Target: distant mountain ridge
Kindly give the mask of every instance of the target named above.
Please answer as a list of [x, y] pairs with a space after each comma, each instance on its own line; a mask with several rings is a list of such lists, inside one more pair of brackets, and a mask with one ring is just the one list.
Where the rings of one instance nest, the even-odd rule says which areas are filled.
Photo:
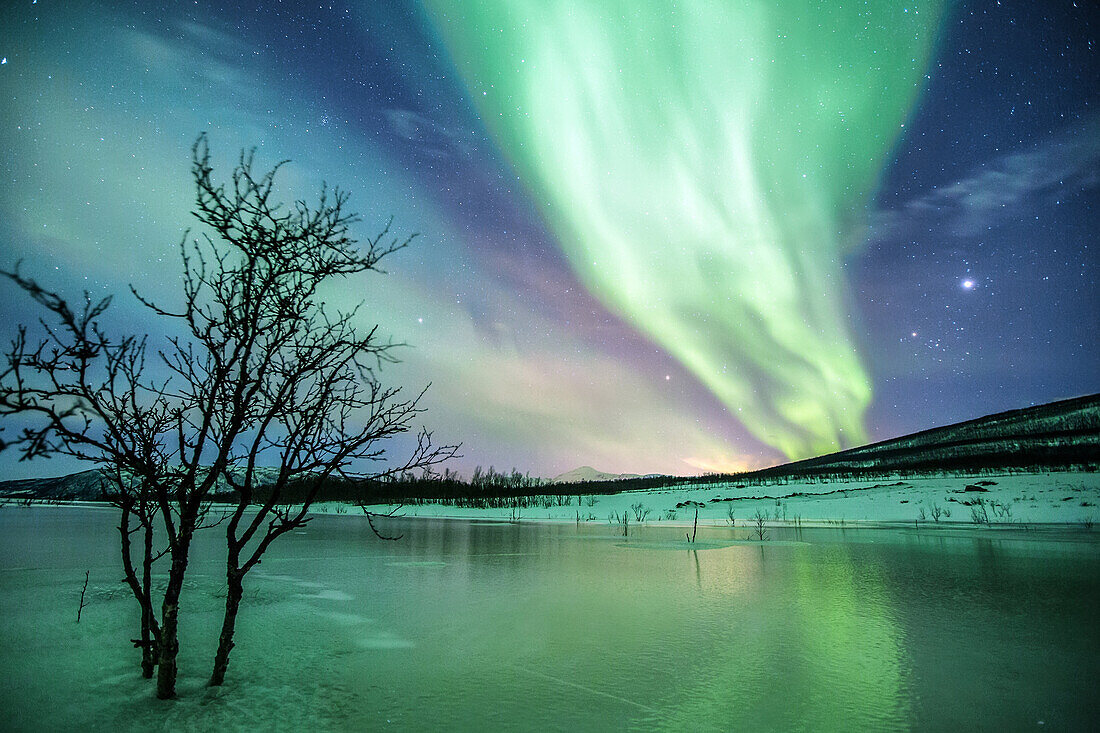
[[[608, 493], [692, 482], [718, 482], [744, 478], [772, 479], [817, 476], [857, 476], [865, 474], [1000, 470], [1100, 470], [1100, 393], [995, 414], [839, 452], [741, 474], [711, 475], [695, 478], [649, 475], [609, 474], [585, 465], [554, 477], [551, 482], [586, 484], [585, 492]], [[60, 477], [0, 481], [0, 497], [60, 500], [101, 500], [100, 472], [91, 470]]]
[[808, 475], [831, 472], [948, 470], [1018, 468], [1067, 468], [1075, 466], [1096, 466], [1100, 461], [1100, 393], [1030, 407], [1011, 410], [838, 452], [756, 471], [752, 475]]
[[612, 474], [599, 471], [590, 466], [582, 466], [561, 474], [551, 479], [551, 483], [572, 483], [590, 481], [611, 481], [625, 479], [640, 478], [639, 474]]
[[[91, 469], [59, 477], [39, 478], [0, 481], [0, 497], [12, 498], [31, 497], [38, 499], [67, 501], [68, 500], [98, 501], [103, 499], [103, 475], [99, 469]], [[222, 482], [215, 486], [211, 498], [216, 500], [231, 496], [233, 492]], [[258, 477], [274, 480], [273, 469], [262, 468], [257, 470]]]
[[101, 473], [97, 468], [59, 477], [39, 478], [12, 480], [0, 482], [0, 496], [11, 498], [32, 497], [37, 499], [56, 500], [98, 500], [102, 498]]

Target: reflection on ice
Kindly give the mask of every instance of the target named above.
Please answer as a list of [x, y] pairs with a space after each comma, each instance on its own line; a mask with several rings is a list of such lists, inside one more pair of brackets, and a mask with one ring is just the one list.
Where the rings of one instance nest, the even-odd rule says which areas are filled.
[[354, 600], [352, 596], [340, 590], [326, 589], [315, 593], [298, 593], [296, 597], [322, 600], [341, 601], [350, 601]]
[[415, 646], [411, 641], [400, 638], [390, 632], [382, 631], [378, 631], [366, 636], [355, 639], [355, 644], [362, 649], [373, 650], [385, 650], [410, 649]]
[[185, 730], [343, 730], [560, 729], [571, 730], [792, 730], [1023, 729], [1042, 719], [1049, 729], [1089, 729], [1100, 716], [1100, 703], [1092, 692], [1100, 678], [1100, 540], [1086, 532], [949, 533], [945, 531], [806, 529], [798, 542], [733, 543], [711, 532], [686, 551], [682, 527], [652, 528], [626, 541], [603, 528], [558, 524], [511, 525], [403, 519], [401, 543], [378, 543], [367, 526], [341, 518], [319, 517], [271, 556], [245, 592], [263, 595], [240, 617], [240, 654], [227, 688], [213, 693], [205, 686], [220, 617], [223, 547], [216, 533], [198, 537], [195, 583], [184, 595], [182, 636], [190, 640], [181, 659], [180, 700], [156, 705], [127, 641], [136, 627], [132, 601], [123, 593], [94, 595], [75, 625], [75, 602], [87, 567], [98, 586], [117, 576], [117, 528], [110, 513], [60, 508], [7, 508], [0, 512], [0, 667], [0, 706], [8, 729]]

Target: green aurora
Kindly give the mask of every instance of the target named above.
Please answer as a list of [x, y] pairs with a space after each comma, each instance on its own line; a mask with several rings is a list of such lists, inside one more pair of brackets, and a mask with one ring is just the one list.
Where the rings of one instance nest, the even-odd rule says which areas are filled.
[[734, 2], [490, 0], [460, 6], [429, 0], [428, 8], [485, 123], [533, 195], [576, 273], [596, 296], [684, 364], [758, 438], [795, 460], [865, 440], [863, 416], [872, 388], [853, 341], [842, 258], [859, 241], [864, 208], [922, 87], [944, 4], [935, 0], [849, 4]]

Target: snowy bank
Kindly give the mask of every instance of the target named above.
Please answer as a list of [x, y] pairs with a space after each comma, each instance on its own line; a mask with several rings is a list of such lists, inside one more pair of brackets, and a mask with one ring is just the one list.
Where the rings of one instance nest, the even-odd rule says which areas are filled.
[[[778, 482], [751, 485], [723, 483], [598, 495], [578, 494], [584, 486], [556, 485], [547, 488], [555, 493], [529, 500], [528, 506], [473, 507], [456, 505], [452, 502], [369, 506], [370, 511], [398, 516], [513, 521], [619, 522], [625, 513], [631, 522], [693, 524], [696, 508], [701, 526], [747, 526], [759, 513], [770, 524], [898, 523], [959, 524], [1052, 524], [1085, 525], [1100, 517], [1100, 473], [1061, 472], [1057, 473], [1016, 473], [999, 475], [916, 477], [891, 476], [870, 481], [827, 480]], [[328, 514], [358, 513], [358, 508], [339, 503], [314, 504], [313, 512]]]

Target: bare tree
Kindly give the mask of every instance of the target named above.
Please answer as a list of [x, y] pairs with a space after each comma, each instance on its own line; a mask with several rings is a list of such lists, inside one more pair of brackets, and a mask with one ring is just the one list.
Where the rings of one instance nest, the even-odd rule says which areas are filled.
[[[7, 361], [0, 375], [0, 416], [19, 416], [24, 425], [17, 438], [4, 446], [15, 445], [25, 460], [59, 454], [91, 462], [102, 468], [123, 516], [120, 525], [126, 581], [141, 606], [148, 637], [143, 650], [143, 672], [150, 676], [149, 654], [156, 655], [158, 698], [174, 697], [177, 671], [179, 601], [193, 536], [205, 523], [207, 497], [229, 458], [224, 426], [212, 419], [209, 396], [198, 386], [177, 385], [168, 379], [157, 382], [146, 376], [146, 339], [134, 336], [112, 339], [100, 328], [99, 320], [110, 304], [110, 297], [95, 301], [85, 292], [81, 307], [72, 309], [64, 298], [20, 274], [17, 270], [3, 273], [51, 315], [52, 321], [40, 320], [43, 336], [32, 341], [26, 327], [21, 325], [7, 353]], [[161, 599], [159, 623], [150, 613], [152, 599], [148, 582], [138, 582], [130, 557], [130, 518], [153, 521], [153, 504], [166, 536], [165, 554], [170, 558], [168, 581]], [[160, 357], [169, 360], [187, 353], [185, 344], [175, 340]], [[227, 365], [211, 381], [224, 381], [229, 375]]]
[[[374, 374], [382, 362], [393, 361], [392, 343], [380, 341], [376, 327], [362, 335], [355, 330], [356, 312], [332, 313], [319, 301], [318, 288], [336, 279], [377, 269], [381, 258], [408, 245], [409, 239], [386, 242], [388, 227], [361, 252], [347, 230], [356, 217], [344, 213], [345, 194], [324, 191], [313, 209], [300, 201], [286, 209], [270, 201], [277, 167], [259, 177], [252, 174], [252, 153], [242, 155], [228, 186], [214, 185], [205, 135], [193, 145], [192, 172], [196, 186], [196, 217], [214, 233], [182, 240], [183, 303], [174, 309], [133, 293], [153, 312], [177, 324], [183, 335], [169, 337], [148, 369], [146, 339], [132, 336], [112, 340], [98, 325], [111, 298], [93, 301], [87, 293], [79, 309], [15, 271], [3, 273], [52, 315], [54, 323], [42, 322], [44, 336], [35, 343], [21, 326], [0, 376], [0, 415], [19, 415], [26, 426], [15, 441], [25, 459], [62, 453], [103, 467], [109, 495], [121, 512], [120, 531], [125, 580], [142, 608], [143, 671], [149, 676], [156, 661], [158, 698], [174, 698], [177, 673], [179, 603], [192, 539], [209, 521], [209, 502], [216, 487], [228, 484], [238, 499], [227, 521], [227, 608], [210, 683], [223, 681], [245, 577], [276, 538], [306, 522], [309, 505], [329, 478], [357, 479], [386, 473], [368, 468], [384, 458], [384, 439], [412, 430], [420, 398], [403, 399], [398, 389], [382, 387]], [[422, 430], [409, 459], [397, 471], [431, 467], [455, 453], [456, 446], [433, 447], [430, 434]], [[171, 561], [157, 619], [150, 584], [151, 565], [163, 554]], [[132, 560], [132, 535], [142, 532], [141, 575]], [[154, 523], [163, 528], [165, 547], [154, 547]]]
[[[152, 570], [154, 562], [164, 555], [168, 548], [154, 550], [155, 523], [159, 505], [149, 488], [148, 482], [125, 474], [116, 466], [103, 472], [102, 491], [104, 499], [118, 508], [120, 512], [119, 530], [121, 555], [124, 573], [124, 581], [131, 590], [141, 610], [139, 637], [130, 641], [142, 651], [141, 664], [143, 678], [151, 678], [157, 663], [160, 635], [160, 628], [155, 609], [152, 591]], [[141, 533], [140, 578], [133, 559], [133, 535]]]
[[[389, 225], [360, 249], [348, 233], [355, 216], [345, 213], [346, 194], [323, 189], [315, 207], [300, 201], [288, 208], [272, 201], [273, 181], [281, 164], [262, 174], [254, 173], [252, 153], [242, 155], [227, 184], [215, 184], [205, 139], [200, 138], [193, 151], [193, 173], [197, 188], [196, 217], [217, 234], [185, 249], [185, 307], [180, 314], [159, 311], [185, 320], [203, 357], [224, 353], [227, 343], [242, 354], [232, 378], [213, 396], [214, 415], [223, 422], [239, 421], [242, 429], [223, 469], [226, 482], [236, 492], [237, 502], [227, 523], [227, 592], [225, 612], [210, 684], [219, 686], [225, 680], [246, 574], [256, 566], [274, 539], [307, 523], [310, 505], [330, 478], [363, 482], [429, 468], [454, 455], [457, 446], [434, 446], [429, 432], [421, 430], [407, 460], [379, 471], [387, 439], [413, 430], [422, 393], [405, 399], [399, 388], [382, 386], [376, 375], [381, 363], [393, 361], [393, 343], [379, 339], [377, 326], [361, 334], [356, 328], [357, 309], [334, 313], [319, 300], [319, 288], [334, 280], [379, 269], [382, 258], [408, 245], [412, 238], [390, 239]], [[179, 376], [188, 381], [205, 380], [214, 363], [197, 370], [192, 359], [172, 365]]]
[[750, 535], [755, 534], [757, 540], [761, 542], [768, 540], [768, 533], [766, 527], [767, 514], [757, 510], [752, 519], [752, 525], [754, 528]]

